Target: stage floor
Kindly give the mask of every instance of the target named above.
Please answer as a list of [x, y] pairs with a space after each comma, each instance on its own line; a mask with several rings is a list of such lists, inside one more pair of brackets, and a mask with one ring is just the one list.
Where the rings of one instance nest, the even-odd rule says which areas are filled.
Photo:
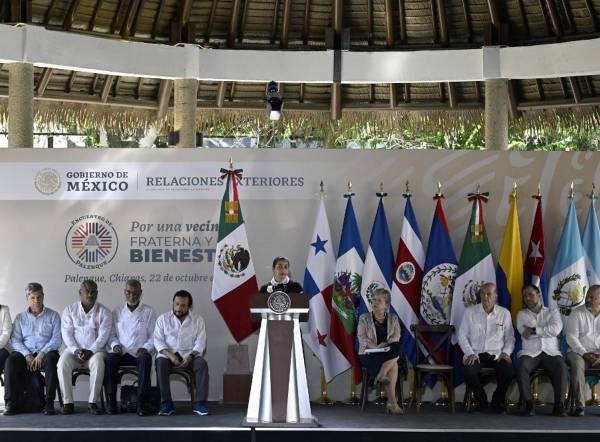
[[[349, 406], [338, 403], [332, 406], [312, 405], [313, 415], [319, 420], [320, 428], [277, 428], [277, 431], [327, 432], [332, 431], [370, 432], [377, 431], [389, 432], [428, 433], [460, 432], [469, 433], [600, 433], [600, 407], [587, 407], [585, 417], [550, 417], [551, 406], [538, 407], [536, 417], [522, 417], [516, 414], [500, 415], [493, 413], [466, 413], [458, 403], [456, 413], [452, 414], [445, 408], [440, 408], [427, 404], [422, 407], [418, 415], [414, 407], [410, 408], [405, 415], [388, 415], [384, 413], [384, 407], [370, 404], [362, 414], [358, 406]], [[158, 416], [140, 417], [134, 414], [105, 415], [95, 416], [87, 414], [85, 403], [76, 404], [76, 414], [69, 416], [55, 415], [21, 414], [13, 416], [0, 416], [0, 431], [87, 431], [122, 430], [127, 431], [170, 430], [250, 432], [249, 428], [240, 426], [245, 414], [245, 407], [213, 403], [209, 404], [211, 415], [203, 417], [192, 414], [188, 403], [177, 403], [176, 414], [168, 417]], [[257, 428], [257, 432], [275, 431], [271, 428]]]

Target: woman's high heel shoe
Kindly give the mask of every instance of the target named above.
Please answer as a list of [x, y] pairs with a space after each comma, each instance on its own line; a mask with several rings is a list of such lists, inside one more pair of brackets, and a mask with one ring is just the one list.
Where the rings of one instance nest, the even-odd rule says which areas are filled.
[[401, 407], [396, 403], [391, 402], [387, 402], [386, 405], [386, 413], [389, 414], [395, 414], [400, 415], [404, 414], [404, 409]]

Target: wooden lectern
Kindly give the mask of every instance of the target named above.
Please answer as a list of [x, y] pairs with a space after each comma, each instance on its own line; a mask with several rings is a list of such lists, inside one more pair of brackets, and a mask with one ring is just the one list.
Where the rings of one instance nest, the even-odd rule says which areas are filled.
[[270, 294], [255, 294], [250, 299], [250, 311], [253, 319], [261, 321], [247, 415], [242, 424], [248, 426], [318, 426], [317, 420], [311, 414], [301, 334], [299, 322], [308, 320], [309, 302], [306, 295], [294, 293], [274, 292]]

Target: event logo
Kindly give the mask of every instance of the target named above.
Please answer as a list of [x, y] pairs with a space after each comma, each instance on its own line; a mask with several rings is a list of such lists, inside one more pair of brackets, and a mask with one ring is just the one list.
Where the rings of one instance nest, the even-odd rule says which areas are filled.
[[118, 239], [117, 234], [112, 224], [107, 218], [97, 215], [84, 215], [72, 221], [65, 240], [65, 245], [67, 253], [71, 260], [77, 265], [85, 269], [98, 269], [111, 262], [115, 255], [118, 247]]
[[228, 246], [226, 243], [220, 250], [218, 256], [218, 266], [227, 276], [235, 278], [240, 278], [245, 276], [245, 271], [250, 262], [250, 256], [249, 251], [245, 249], [240, 245]]
[[441, 325], [449, 323], [450, 307], [452, 304], [452, 296], [454, 289], [457, 267], [454, 263], [443, 263], [434, 267], [425, 275], [422, 285], [422, 292], [420, 309], [421, 315], [426, 322], [431, 325]]
[[55, 169], [49, 168], [45, 168], [38, 171], [34, 179], [34, 186], [41, 194], [46, 195], [51, 195], [58, 191], [61, 185], [61, 178], [59, 173]]

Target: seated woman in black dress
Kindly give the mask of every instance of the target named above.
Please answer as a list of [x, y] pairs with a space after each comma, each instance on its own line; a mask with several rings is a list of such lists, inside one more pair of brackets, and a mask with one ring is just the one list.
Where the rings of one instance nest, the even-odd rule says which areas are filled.
[[[398, 405], [396, 395], [396, 384], [398, 380], [398, 359], [402, 352], [400, 342], [401, 330], [398, 315], [389, 312], [391, 297], [389, 290], [380, 288], [373, 291], [372, 312], [365, 313], [360, 316], [357, 329], [357, 334], [359, 342], [359, 360], [370, 376], [375, 376], [375, 381], [386, 385], [388, 401], [386, 405], [386, 412], [394, 414], [403, 414], [403, 409]], [[373, 353], [365, 353], [366, 349], [384, 348], [389, 347], [389, 351]]]
[[303, 289], [300, 284], [290, 279], [289, 274], [289, 260], [284, 257], [276, 257], [273, 261], [272, 271], [273, 269], [273, 277], [269, 283], [264, 285], [260, 289], [261, 293], [269, 294], [275, 291], [282, 291], [288, 293], [302, 293]]

